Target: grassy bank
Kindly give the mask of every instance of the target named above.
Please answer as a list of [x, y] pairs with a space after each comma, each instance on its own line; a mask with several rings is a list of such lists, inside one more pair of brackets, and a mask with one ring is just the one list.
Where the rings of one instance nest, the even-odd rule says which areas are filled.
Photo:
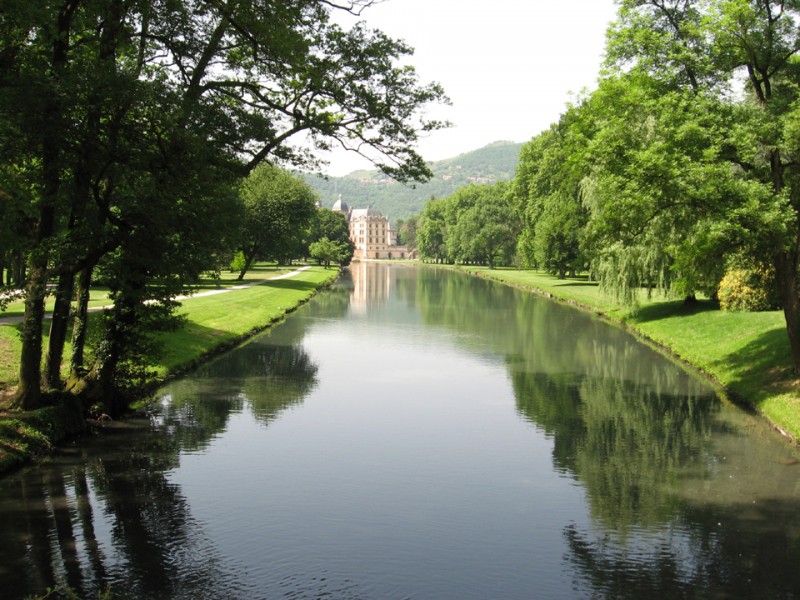
[[641, 309], [633, 313], [601, 291], [596, 283], [583, 278], [563, 279], [535, 271], [473, 267], [457, 267], [463, 271], [529, 289], [575, 305], [622, 324], [638, 334], [654, 342], [682, 360], [703, 372], [717, 382], [723, 395], [737, 402], [751, 406], [796, 443], [800, 440], [800, 381], [792, 375], [788, 340], [782, 313], [777, 311], [754, 313], [721, 311], [715, 303], [706, 300], [687, 305], [681, 300], [641, 296]]
[[[282, 319], [284, 315], [308, 300], [319, 288], [332, 282], [338, 274], [337, 270], [313, 267], [287, 278], [270, 281], [242, 289], [184, 299], [179, 311], [186, 319], [184, 328], [162, 336], [164, 351], [161, 358], [152, 367], [160, 381], [191, 368], [210, 357], [243, 341], [255, 333]], [[79, 431], [85, 424], [82, 418], [74, 419], [76, 412], [70, 408], [68, 400], [57, 407], [50, 407], [28, 413], [15, 412], [0, 404], [0, 473], [13, 469], [33, 457], [47, 453], [56, 443]], [[19, 337], [17, 324], [0, 325], [0, 393], [7, 404], [13, 391], [19, 367]], [[286, 273], [292, 269], [260, 265], [241, 283], [231, 276], [199, 286], [199, 292], [213, 290], [217, 292], [244, 283], [257, 283]]]
[[160, 376], [164, 377], [201, 362], [206, 357], [238, 343], [275, 322], [307, 300], [321, 287], [333, 281], [338, 275], [338, 270], [313, 267], [294, 276], [223, 294], [184, 299], [178, 313], [184, 315], [187, 320], [184, 327], [177, 331], [165, 335], [163, 339], [165, 350], [162, 359], [156, 368]]

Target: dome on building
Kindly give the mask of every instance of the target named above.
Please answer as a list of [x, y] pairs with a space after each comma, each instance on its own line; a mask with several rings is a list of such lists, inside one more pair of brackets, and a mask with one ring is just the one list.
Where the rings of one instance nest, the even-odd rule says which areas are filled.
[[341, 212], [346, 214], [350, 210], [348, 205], [342, 200], [342, 197], [340, 193], [337, 200], [333, 205], [331, 210]]

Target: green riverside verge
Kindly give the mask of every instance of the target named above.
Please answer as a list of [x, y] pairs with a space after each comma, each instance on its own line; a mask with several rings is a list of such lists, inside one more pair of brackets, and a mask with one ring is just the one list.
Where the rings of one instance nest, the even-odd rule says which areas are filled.
[[583, 278], [562, 279], [537, 271], [460, 266], [457, 270], [519, 287], [571, 304], [622, 325], [647, 341], [651, 342], [707, 376], [714, 382], [723, 397], [756, 410], [794, 443], [800, 442], [800, 380], [792, 375], [790, 351], [782, 312], [728, 312], [720, 310], [716, 303], [706, 300], [688, 304], [682, 301], [655, 296], [648, 298], [643, 292], [639, 310], [633, 313], [601, 291], [597, 283]]
[[[309, 300], [319, 289], [332, 283], [338, 277], [338, 270], [314, 266], [292, 276], [229, 292], [183, 299], [179, 312], [187, 319], [180, 330], [164, 334], [162, 339], [164, 351], [160, 360], [151, 366], [156, 373], [153, 389], [163, 381], [192, 369], [209, 358], [237, 345], [280, 320], [287, 314]], [[75, 405], [75, 398], [67, 393], [55, 394], [56, 405], [25, 413], [0, 410], [0, 474], [6, 473], [38, 456], [46, 455], [56, 444], [86, 428], [86, 422]], [[1, 325], [0, 330], [0, 391], [9, 396], [19, 367], [18, 331], [16, 325]]]

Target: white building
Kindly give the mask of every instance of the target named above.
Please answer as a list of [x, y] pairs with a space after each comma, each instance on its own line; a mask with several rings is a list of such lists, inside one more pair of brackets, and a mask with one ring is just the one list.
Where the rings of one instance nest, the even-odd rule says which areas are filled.
[[397, 234], [391, 227], [389, 220], [376, 209], [371, 207], [364, 209], [352, 209], [343, 201], [340, 195], [332, 207], [332, 210], [343, 213], [348, 222], [350, 238], [355, 246], [354, 259], [401, 259], [416, 258], [416, 253], [403, 246], [397, 245]]

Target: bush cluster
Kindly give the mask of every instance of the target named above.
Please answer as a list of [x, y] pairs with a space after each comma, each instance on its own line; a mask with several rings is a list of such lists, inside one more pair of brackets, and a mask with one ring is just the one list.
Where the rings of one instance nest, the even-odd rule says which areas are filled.
[[718, 290], [718, 298], [722, 309], [728, 311], [764, 311], [778, 308], [778, 300], [775, 286], [774, 273], [764, 268], [733, 268], [728, 271], [720, 282]]

